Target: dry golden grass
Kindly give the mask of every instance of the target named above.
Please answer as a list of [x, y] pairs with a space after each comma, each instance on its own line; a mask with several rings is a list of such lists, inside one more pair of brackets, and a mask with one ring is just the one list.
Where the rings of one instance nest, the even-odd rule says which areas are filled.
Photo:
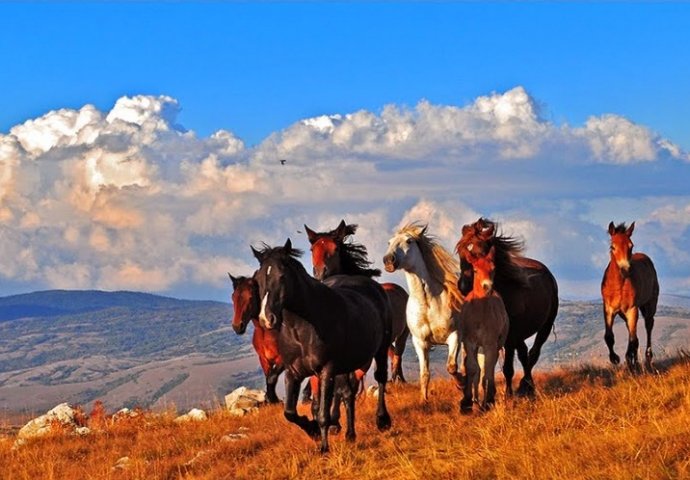
[[[390, 386], [389, 409], [395, 424], [390, 432], [379, 433], [373, 424], [376, 401], [367, 398], [358, 400], [357, 441], [353, 445], [344, 441], [344, 434], [332, 437], [331, 453], [322, 458], [316, 451], [316, 444], [297, 428], [283, 420], [281, 407], [264, 407], [259, 414], [237, 419], [220, 410], [213, 412], [209, 421], [180, 425], [173, 423], [174, 414], [147, 415], [114, 425], [100, 420], [101, 432], [82, 438], [57, 434], [12, 451], [13, 436], [0, 437], [0, 479], [187, 479], [302, 478], [352, 479], [483, 478], [690, 478], [690, 362], [679, 358], [661, 374], [632, 376], [623, 371], [590, 367], [552, 372], [538, 377], [539, 396], [535, 401], [517, 400], [507, 404], [501, 400], [493, 412], [462, 417], [458, 412], [459, 392], [447, 381], [432, 382], [431, 402], [421, 406], [417, 385]], [[249, 438], [234, 442], [222, 441], [223, 435], [239, 432], [242, 426]], [[119, 458], [129, 456], [128, 468], [112, 469]]]

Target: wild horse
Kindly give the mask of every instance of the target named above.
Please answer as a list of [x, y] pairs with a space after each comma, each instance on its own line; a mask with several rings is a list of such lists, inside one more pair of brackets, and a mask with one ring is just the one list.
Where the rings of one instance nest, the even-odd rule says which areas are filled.
[[383, 260], [386, 271], [391, 272], [401, 268], [405, 273], [410, 293], [406, 309], [407, 324], [413, 338], [413, 343], [419, 360], [421, 397], [423, 401], [428, 401], [429, 367], [429, 350], [433, 344], [448, 344], [447, 372], [455, 379], [457, 386], [461, 387], [461, 376], [458, 371], [457, 360], [459, 349], [459, 341], [457, 323], [462, 303], [462, 299], [457, 286], [457, 263], [451, 255], [430, 236], [426, 233], [427, 227], [416, 224], [408, 224], [399, 230], [389, 241], [389, 246]]
[[508, 334], [509, 324], [508, 315], [501, 297], [493, 288], [495, 265], [494, 261], [495, 247], [492, 247], [486, 255], [479, 257], [469, 257], [473, 270], [473, 288], [466, 298], [460, 315], [459, 326], [463, 345], [466, 353], [465, 362], [467, 377], [460, 406], [462, 412], [471, 412], [474, 400], [479, 398], [479, 385], [480, 369], [478, 359], [479, 348], [484, 352], [483, 395], [480, 408], [485, 411], [495, 403], [495, 367], [500, 349], [503, 347]]
[[279, 375], [283, 372], [284, 366], [278, 348], [278, 331], [263, 329], [258, 320], [259, 310], [259, 302], [258, 285], [252, 277], [235, 277], [229, 274], [233, 287], [232, 300], [234, 313], [232, 323], [233, 330], [239, 335], [244, 334], [250, 320], [254, 325], [254, 331], [252, 339], [253, 346], [259, 358], [260, 364], [265, 376], [266, 384], [266, 398], [269, 403], [275, 403], [279, 402], [276, 392], [276, 386]]
[[[261, 266], [255, 275], [261, 300], [259, 319], [265, 328], [279, 330], [279, 349], [285, 365], [286, 398], [284, 404], [284, 413], [287, 420], [296, 424], [312, 437], [321, 436], [321, 452], [328, 452], [328, 431], [330, 424], [330, 412], [334, 395], [335, 375], [349, 374], [374, 359], [376, 364], [374, 376], [379, 385], [379, 394], [376, 421], [379, 430], [390, 429], [391, 421], [385, 402], [385, 388], [387, 380], [387, 352], [391, 329], [391, 315], [389, 302], [381, 285], [367, 277], [339, 275], [327, 279], [322, 283], [311, 277], [297, 259], [301, 254], [288, 239], [283, 247], [251, 249]], [[300, 384], [303, 379], [314, 374], [319, 377], [319, 402], [318, 421], [299, 415], [296, 410]], [[346, 438], [352, 441], [355, 437], [354, 422], [355, 396], [345, 399], [348, 418]]]
[[[343, 219], [336, 229], [326, 232], [316, 232], [304, 225], [311, 247], [313, 270], [314, 277], [320, 280], [339, 274], [350, 275], [361, 275], [373, 278], [381, 275], [381, 270], [370, 268], [371, 263], [367, 258], [367, 250], [365, 246], [351, 241], [347, 243], [345, 240], [356, 233], [358, 226], [354, 224], [346, 224]], [[388, 353], [391, 360], [391, 381], [405, 382], [402, 366], [402, 358], [409, 333], [406, 320], [406, 309], [408, 298], [407, 292], [397, 284], [391, 283], [381, 283], [391, 304], [392, 314], [392, 337]]]
[[[514, 373], [514, 357], [516, 349], [525, 374], [519, 384], [518, 395], [532, 395], [534, 391], [532, 370], [538, 360], [542, 346], [552, 331], [558, 308], [558, 287], [554, 277], [546, 266], [539, 261], [522, 256], [523, 244], [517, 238], [497, 234], [497, 224], [489, 219], [481, 218], [474, 223], [463, 227], [462, 236], [455, 247], [460, 259], [461, 274], [459, 285], [461, 292], [465, 295], [469, 293], [473, 285], [473, 271], [470, 259], [485, 256], [491, 248], [495, 248], [495, 275], [494, 288], [502, 297], [509, 319], [509, 330], [505, 345], [505, 358], [503, 370], [506, 380], [506, 395], [512, 395], [512, 381]], [[528, 351], [525, 340], [537, 333], [532, 348]]]
[[615, 317], [619, 315], [626, 321], [629, 337], [626, 359], [627, 366], [632, 371], [639, 369], [637, 352], [639, 344], [637, 336], [637, 323], [640, 310], [644, 318], [647, 337], [647, 345], [645, 354], [647, 370], [652, 370], [652, 352], [651, 339], [659, 292], [659, 285], [655, 268], [650, 258], [642, 253], [632, 253], [633, 245], [631, 238], [635, 225], [634, 221], [628, 228], [623, 222], [616, 227], [612, 221], [607, 228], [611, 239], [610, 250], [610, 261], [605, 271], [601, 287], [605, 324], [605, 341], [609, 350], [610, 360], [613, 364], [618, 364], [620, 360], [613, 348], [614, 344], [613, 323]]

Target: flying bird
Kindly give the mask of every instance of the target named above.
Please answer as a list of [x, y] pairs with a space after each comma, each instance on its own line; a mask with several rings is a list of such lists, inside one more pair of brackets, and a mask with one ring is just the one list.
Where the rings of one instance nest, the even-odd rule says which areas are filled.
[[285, 165], [287, 160], [285, 159], [280, 159], [280, 163], [281, 165]]

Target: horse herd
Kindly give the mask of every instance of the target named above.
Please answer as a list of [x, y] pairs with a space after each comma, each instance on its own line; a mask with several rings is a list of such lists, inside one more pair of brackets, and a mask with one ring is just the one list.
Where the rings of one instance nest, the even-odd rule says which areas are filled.
[[[260, 266], [251, 277], [230, 277], [232, 281], [233, 329], [243, 335], [250, 320], [254, 325], [253, 343], [265, 375], [268, 402], [279, 402], [275, 391], [278, 376], [285, 371], [284, 417], [321, 442], [321, 452], [328, 452], [328, 429], [339, 429], [340, 402], [344, 403], [347, 422], [346, 439], [354, 440], [355, 397], [373, 360], [375, 364], [374, 379], [378, 382], [377, 427], [383, 431], [392, 425], [386, 406], [387, 356], [391, 359], [392, 381], [404, 381], [401, 359], [409, 333], [419, 360], [421, 400], [428, 401], [429, 352], [432, 345], [448, 345], [447, 370], [462, 393], [460, 412], [471, 413], [476, 402], [481, 410], [490, 409], [495, 400], [494, 372], [500, 350], [504, 350], [503, 372], [506, 382], [506, 396], [513, 395], [514, 357], [516, 352], [524, 372], [517, 389], [517, 395], [531, 396], [535, 393], [532, 371], [553, 328], [558, 308], [558, 285], [547, 266], [523, 255], [523, 241], [500, 233], [496, 222], [483, 218], [463, 227], [455, 249], [459, 262], [427, 232], [427, 227], [416, 223], [405, 225], [390, 239], [383, 262], [386, 272], [404, 271], [409, 293], [396, 284], [375, 282], [381, 271], [370, 267], [366, 247], [353, 241], [357, 226], [342, 222], [333, 231], [316, 232], [305, 226], [312, 253], [313, 276], [308, 273], [298, 259], [302, 253], [287, 240], [282, 247], [251, 248]], [[619, 314], [627, 323], [629, 334], [626, 362], [631, 371], [639, 370], [637, 329], [638, 309], [643, 313], [647, 334], [646, 367], [652, 369], [651, 335], [659, 290], [656, 272], [650, 258], [641, 253], [632, 254], [634, 222], [630, 226], [609, 224], [610, 260], [601, 283], [607, 343], [612, 364], [620, 363], [614, 351], [613, 320]], [[308, 376], [312, 399], [312, 420], [297, 412], [300, 384]], [[458, 354], [462, 347], [465, 376], [458, 366]], [[534, 335], [534, 342], [529, 350], [525, 341]]]

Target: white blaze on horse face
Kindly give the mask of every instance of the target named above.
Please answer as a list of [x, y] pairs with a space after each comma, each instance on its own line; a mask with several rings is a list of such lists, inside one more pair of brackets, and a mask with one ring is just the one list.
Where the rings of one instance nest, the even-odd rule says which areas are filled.
[[266, 292], [261, 302], [261, 307], [259, 317], [260, 322], [262, 326], [267, 327], [268, 327], [268, 320], [266, 316], [266, 308], [268, 296], [268, 292]]
[[270, 264], [267, 269], [267, 276], [271, 274], [272, 267]]

